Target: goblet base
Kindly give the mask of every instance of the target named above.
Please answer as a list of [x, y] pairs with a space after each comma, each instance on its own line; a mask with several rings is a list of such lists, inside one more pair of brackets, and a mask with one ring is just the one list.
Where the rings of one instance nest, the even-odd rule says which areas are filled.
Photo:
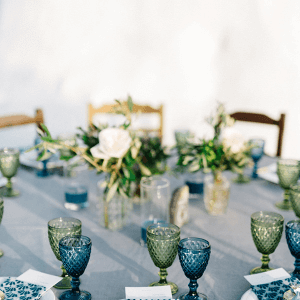
[[282, 210], [292, 210], [292, 205], [291, 207], [290, 201], [288, 201], [284, 200], [280, 202], [276, 202], [275, 205], [278, 208]]
[[195, 296], [189, 296], [188, 293], [186, 293], [184, 294], [180, 296], [179, 295], [179, 300], [208, 300], [208, 297], [205, 295], [201, 293], [196, 293], [199, 295]]
[[77, 292], [69, 291], [65, 291], [60, 295], [59, 300], [88, 300], [92, 299], [91, 294], [89, 292], [85, 291], [75, 291]]
[[232, 179], [233, 182], [236, 183], [240, 184], [249, 183], [251, 179], [248, 176], [239, 174], [236, 178]]
[[44, 170], [37, 171], [36, 174], [38, 177], [48, 177], [50, 174], [48, 170], [46, 169], [47, 170], [42, 169]]
[[72, 277], [70, 276], [65, 276], [67, 277], [62, 277], [62, 280], [60, 281], [55, 285], [53, 286], [57, 289], [70, 289], [72, 288], [71, 283]]
[[1, 258], [4, 254], [3, 250], [1, 248], [0, 250], [0, 256]]
[[0, 195], [4, 197], [16, 197], [20, 195], [20, 192], [14, 189], [9, 189], [6, 187], [5, 186], [2, 190]]
[[250, 271], [251, 276], [252, 274], [256, 274], [265, 272], [270, 271], [275, 269], [271, 268], [268, 268], [256, 267], [254, 268]]
[[158, 282], [154, 282], [149, 285], [149, 287], [156, 286], [164, 286], [168, 285], [170, 286], [172, 295], [177, 293], [178, 289], [178, 287], [175, 283], [171, 282], [168, 281], [166, 284], [163, 284]]

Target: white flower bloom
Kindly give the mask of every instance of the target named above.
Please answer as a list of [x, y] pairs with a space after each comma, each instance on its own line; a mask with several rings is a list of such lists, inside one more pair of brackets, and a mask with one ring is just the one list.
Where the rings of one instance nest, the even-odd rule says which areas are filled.
[[112, 157], [116, 158], [120, 158], [124, 156], [127, 152], [130, 147], [132, 140], [130, 136], [128, 131], [120, 128], [106, 128], [99, 133], [99, 144], [91, 148], [90, 150], [93, 156], [93, 157], [103, 159], [109, 159]]
[[234, 128], [230, 127], [232, 128], [226, 128], [222, 131], [222, 135], [221, 137], [222, 143], [225, 149], [230, 151], [235, 154], [241, 152], [245, 150], [246, 146], [246, 141], [244, 137], [239, 131]]

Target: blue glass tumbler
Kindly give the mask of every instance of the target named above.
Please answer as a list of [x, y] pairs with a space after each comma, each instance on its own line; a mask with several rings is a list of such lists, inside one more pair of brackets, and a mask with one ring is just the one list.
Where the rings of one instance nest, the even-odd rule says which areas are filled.
[[72, 289], [64, 292], [59, 298], [61, 300], [91, 300], [91, 294], [86, 291], [80, 291], [79, 288], [80, 282], [79, 278], [84, 272], [86, 268], [90, 258], [91, 250], [92, 243], [90, 238], [82, 235], [78, 235], [76, 236], [67, 236], [61, 239], [59, 243], [59, 250], [61, 259], [64, 266], [69, 276], [72, 276], [72, 282], [71, 280]]
[[258, 176], [257, 172], [258, 166], [258, 161], [260, 160], [264, 153], [264, 149], [265, 141], [262, 139], [251, 139], [249, 142], [252, 147], [251, 150], [251, 156], [253, 160], [254, 164], [252, 175], [252, 178], [257, 178]]
[[190, 289], [188, 293], [184, 294], [179, 297], [180, 300], [206, 300], [207, 296], [203, 294], [197, 292], [198, 285], [197, 281], [203, 274], [207, 266], [210, 257], [211, 249], [210, 243], [206, 240], [201, 238], [191, 237], [183, 239], [179, 242], [178, 249], [178, 254], [180, 263], [184, 273], [186, 277], [190, 279], [189, 287]]
[[291, 276], [293, 276], [300, 280], [300, 220], [294, 220], [287, 222], [287, 223], [285, 227], [286, 240], [288, 245], [288, 247], [291, 253], [295, 258], [295, 260], [294, 264], [295, 268], [293, 272], [292, 271]]

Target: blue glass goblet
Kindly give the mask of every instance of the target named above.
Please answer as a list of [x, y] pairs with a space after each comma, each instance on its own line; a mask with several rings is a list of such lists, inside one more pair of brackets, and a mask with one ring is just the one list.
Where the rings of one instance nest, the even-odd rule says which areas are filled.
[[92, 243], [90, 238], [82, 235], [75, 236], [67, 236], [61, 239], [59, 243], [59, 250], [61, 259], [64, 266], [69, 276], [72, 276], [71, 284], [73, 289], [63, 292], [59, 298], [61, 300], [89, 300], [92, 298], [90, 293], [86, 291], [80, 291], [79, 288], [80, 282], [79, 278], [84, 272], [86, 268], [90, 258], [91, 250]]
[[294, 220], [287, 222], [287, 223], [285, 227], [286, 238], [289, 250], [290, 250], [291, 254], [295, 257], [295, 263], [294, 261], [295, 270], [290, 274], [300, 280], [300, 220]]
[[190, 238], [186, 238], [180, 241], [178, 247], [178, 254], [180, 263], [184, 273], [186, 277], [190, 279], [189, 287], [190, 289], [188, 293], [184, 294], [179, 297], [180, 300], [206, 300], [207, 296], [203, 294], [197, 292], [198, 285], [197, 281], [203, 274], [207, 266], [210, 257], [211, 249], [210, 243], [207, 240], [199, 238], [192, 237]]
[[264, 153], [264, 149], [265, 141], [262, 139], [251, 139], [249, 142], [252, 147], [251, 150], [251, 156], [253, 160], [254, 164], [252, 175], [252, 178], [257, 178], [258, 176], [257, 172], [258, 166], [258, 161], [260, 160]]

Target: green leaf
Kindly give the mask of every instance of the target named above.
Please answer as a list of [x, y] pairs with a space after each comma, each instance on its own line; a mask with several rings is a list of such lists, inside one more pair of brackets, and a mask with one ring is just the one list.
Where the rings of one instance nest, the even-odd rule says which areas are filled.
[[109, 202], [113, 197], [116, 192], [119, 185], [119, 181], [117, 180], [112, 186], [109, 190], [107, 194], [106, 201]]
[[37, 161], [42, 161], [47, 159], [51, 157], [52, 155], [52, 153], [44, 149], [38, 156], [37, 159]]
[[41, 123], [41, 126], [43, 130], [44, 130], [47, 135], [47, 136], [51, 138], [51, 135], [48, 129], [45, 124]]
[[129, 96], [128, 95], [127, 104], [130, 111], [131, 113], [133, 110], [133, 102], [131, 97]]
[[151, 172], [146, 166], [141, 163], [139, 163], [140, 168], [143, 175], [147, 176], [151, 176]]

